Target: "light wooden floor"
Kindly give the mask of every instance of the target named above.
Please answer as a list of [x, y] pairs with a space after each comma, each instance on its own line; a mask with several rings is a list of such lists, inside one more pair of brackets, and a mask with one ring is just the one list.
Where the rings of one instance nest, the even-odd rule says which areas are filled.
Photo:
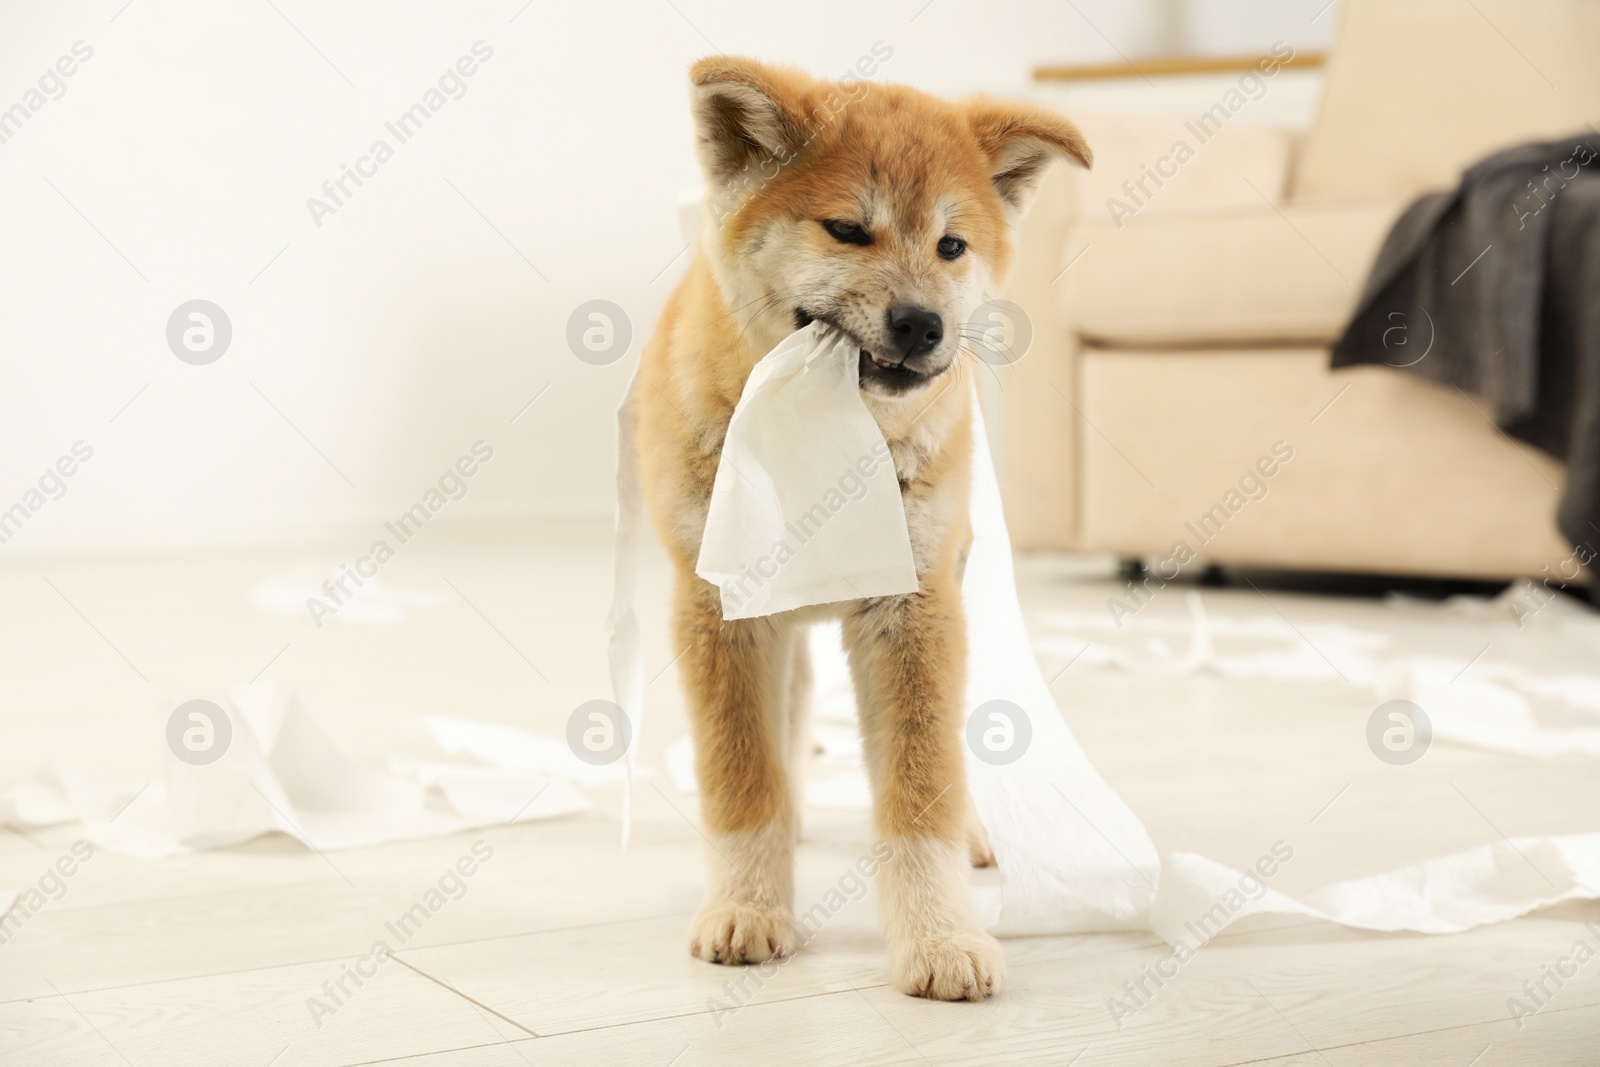
[[[598, 811], [581, 817], [323, 856], [284, 840], [153, 863], [99, 853], [0, 952], [0, 1065], [149, 1065], [512, 1067], [521, 1064], [1112, 1064], [1541, 1067], [1600, 1064], [1600, 958], [1586, 963], [1538, 1015], [1515, 1026], [1506, 1002], [1572, 948], [1600, 907], [1574, 904], [1457, 937], [1376, 936], [1304, 921], [1260, 920], [1228, 930], [1119, 1027], [1107, 1002], [1164, 953], [1154, 937], [1130, 934], [1009, 940], [1006, 992], [984, 1005], [923, 1003], [888, 989], [871, 898], [845, 906], [804, 952], [769, 977], [697, 963], [682, 946], [702, 877], [694, 805], [661, 774], [642, 790], [633, 847], [618, 850], [615, 792], [594, 791]], [[311, 625], [307, 617], [252, 608], [249, 593], [264, 580], [351, 554], [27, 565], [0, 568], [0, 785], [52, 757], [109, 765], [152, 750], [170, 708], [262, 671], [311, 695], [338, 743], [375, 760], [413, 714], [448, 713], [557, 732], [578, 702], [607, 694], [599, 628], [609, 584], [605, 535], [579, 530], [534, 552], [512, 534], [408, 545], [380, 576], [392, 589], [425, 593], [403, 621]], [[1531, 761], [1439, 745], [1411, 768], [1380, 764], [1362, 740], [1372, 697], [1337, 683], [1151, 679], [1078, 665], [1054, 686], [1087, 752], [1146, 822], [1161, 848], [1193, 850], [1241, 866], [1282, 838], [1296, 849], [1275, 887], [1291, 893], [1511, 835], [1597, 829], [1600, 779], [1594, 760]], [[1324, 620], [1390, 632], [1419, 649], [1470, 657], [1489, 640], [1487, 624], [1444, 611], [1269, 592], [1271, 604], [1300, 626]], [[318, 1025], [306, 1005], [480, 838], [495, 852], [452, 901]], [[817, 900], [870, 844], [863, 814], [810, 812], [797, 898]], [[662, 621], [663, 579], [654, 571], [646, 585], [652, 712], [642, 737], [646, 763], [685, 729]], [[1024, 565], [1027, 608], [1102, 611], [1114, 584], [1081, 565], [1036, 559]], [[1534, 629], [1493, 636], [1496, 652], [1554, 668], [1600, 671], [1594, 637]], [[0, 835], [0, 887], [33, 884], [75, 838], [65, 829]], [[1271, 614], [1254, 591], [1205, 591], [1216, 614]], [[1141, 618], [1182, 617], [1182, 595], [1167, 592]]]

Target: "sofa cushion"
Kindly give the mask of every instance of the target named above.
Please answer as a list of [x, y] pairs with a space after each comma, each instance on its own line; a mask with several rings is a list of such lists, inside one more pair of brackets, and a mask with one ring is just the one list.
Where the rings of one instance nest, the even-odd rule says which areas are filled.
[[1329, 343], [1339, 334], [1355, 304], [1367, 272], [1402, 203], [1386, 202], [1370, 204], [1268, 207], [1233, 214], [1133, 220], [1120, 228], [1104, 223], [1080, 223], [1069, 229], [1061, 262], [1068, 265], [1059, 285], [1059, 309], [1074, 332], [1101, 345], [1174, 345], [1255, 344], [1282, 341]]

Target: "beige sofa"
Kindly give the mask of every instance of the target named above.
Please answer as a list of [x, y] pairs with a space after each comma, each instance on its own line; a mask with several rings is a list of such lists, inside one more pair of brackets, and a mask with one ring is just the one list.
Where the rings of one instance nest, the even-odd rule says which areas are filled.
[[[1184, 169], [1146, 210], [1115, 223], [1108, 207], [1088, 205], [1065, 169], [1052, 176], [1023, 227], [1022, 252], [1008, 294], [1031, 319], [1033, 342], [1023, 359], [998, 371], [1004, 411], [1000, 441], [1010, 525], [1018, 547], [1107, 551], [1131, 558], [1327, 570], [1493, 578], [1536, 575], [1572, 555], [1553, 525], [1562, 466], [1506, 438], [1486, 419], [1482, 401], [1382, 367], [1330, 372], [1327, 349], [1340, 333], [1390, 223], [1414, 195], [1453, 184], [1463, 165], [1506, 143], [1579, 131], [1600, 114], [1600, 67], [1591, 57], [1600, 36], [1600, 2], [1577, 0], [1532, 4], [1515, 0], [1343, 0], [1316, 120], [1302, 142], [1290, 145], [1280, 186], [1270, 187], [1272, 168], [1239, 162], [1249, 199], [1202, 211], [1179, 197]], [[1397, 364], [1421, 349], [1427, 323], [1397, 323]], [[1207, 146], [1189, 166], [1213, 171], [1229, 167], [1229, 152]]]

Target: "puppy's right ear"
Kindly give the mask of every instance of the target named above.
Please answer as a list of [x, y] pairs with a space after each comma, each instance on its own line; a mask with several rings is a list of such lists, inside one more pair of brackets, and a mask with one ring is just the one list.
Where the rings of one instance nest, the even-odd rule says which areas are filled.
[[702, 59], [691, 68], [691, 106], [695, 128], [697, 157], [708, 186], [718, 194], [732, 192], [744, 185], [755, 186], [790, 160], [806, 144], [801, 89], [796, 75], [743, 58], [719, 56]]

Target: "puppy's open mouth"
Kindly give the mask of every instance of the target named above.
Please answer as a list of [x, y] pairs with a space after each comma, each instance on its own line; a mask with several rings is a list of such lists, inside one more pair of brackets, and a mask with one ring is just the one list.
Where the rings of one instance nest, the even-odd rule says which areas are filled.
[[[871, 382], [886, 392], [897, 393], [910, 391], [921, 387], [931, 380], [930, 375], [905, 367], [902, 363], [883, 358], [860, 344], [853, 334], [826, 318], [821, 319], [857, 343], [859, 351], [858, 371], [860, 382], [864, 385]], [[802, 329], [818, 318], [800, 307], [795, 310], [796, 329]]]
[[931, 379], [929, 375], [907, 368], [901, 364], [883, 360], [868, 350], [861, 348], [859, 362], [859, 374], [862, 382], [871, 381], [886, 387], [892, 392], [902, 392], [921, 387]]

